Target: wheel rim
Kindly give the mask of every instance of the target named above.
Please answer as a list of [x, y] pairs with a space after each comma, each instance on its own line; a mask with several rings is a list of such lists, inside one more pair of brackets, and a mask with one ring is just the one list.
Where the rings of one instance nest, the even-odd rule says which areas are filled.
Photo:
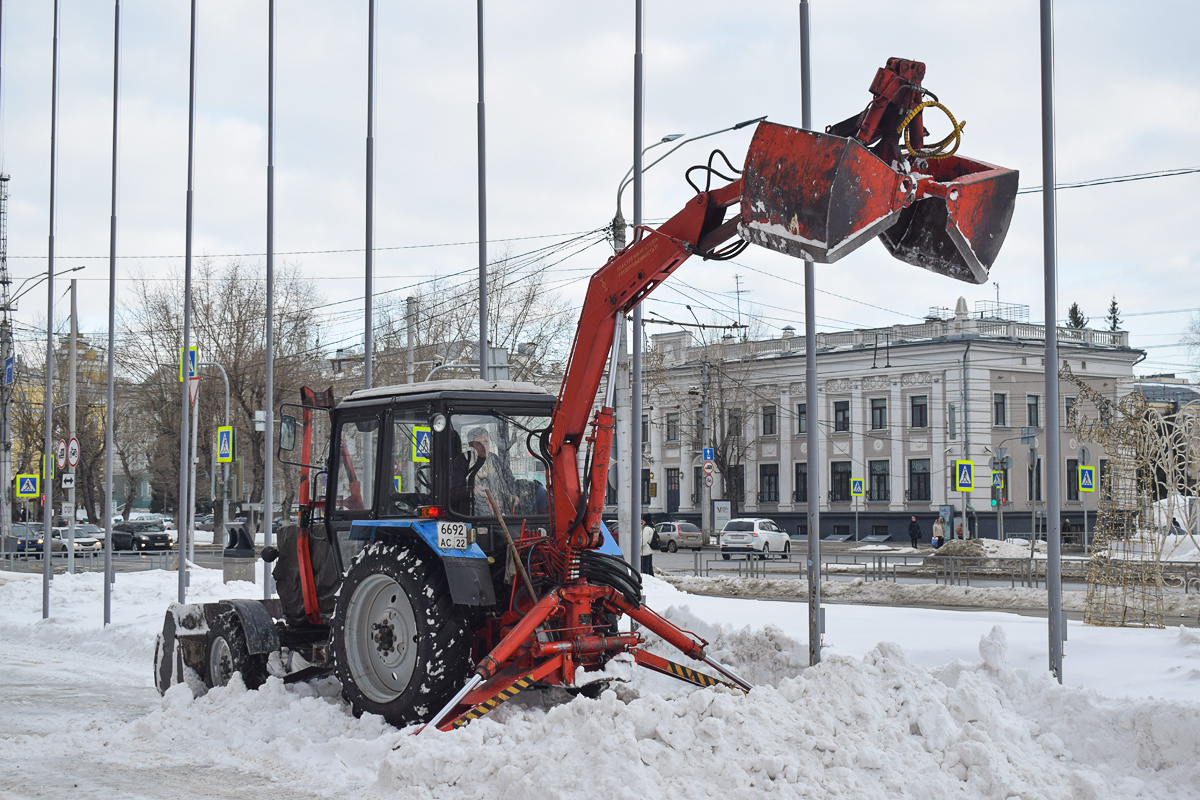
[[676, 552], [678, 548], [676, 543], [672, 540], [668, 545], [669, 552], [674, 553]]
[[232, 658], [232, 653], [226, 638], [219, 636], [212, 641], [209, 653], [208, 668], [210, 681], [214, 687], [227, 685], [233, 673]]
[[415, 635], [416, 631], [415, 617], [411, 602], [401, 586], [388, 575], [377, 573], [369, 576], [354, 589], [347, 605], [344, 637], [348, 667], [355, 682], [365, 696], [377, 703], [386, 703], [393, 700], [408, 687], [415, 669], [416, 659]]

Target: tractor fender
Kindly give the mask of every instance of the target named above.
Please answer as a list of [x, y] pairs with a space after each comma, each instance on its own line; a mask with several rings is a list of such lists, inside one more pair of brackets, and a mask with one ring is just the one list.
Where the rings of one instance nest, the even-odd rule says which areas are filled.
[[247, 647], [247, 652], [251, 655], [271, 653], [280, 648], [278, 630], [274, 619], [265, 605], [261, 601], [245, 599], [226, 599], [217, 604], [205, 605], [206, 611], [213, 606], [228, 605], [241, 623]]
[[376, 540], [414, 542], [436, 562], [441, 564], [447, 579], [452, 601], [458, 605], [491, 606], [496, 602], [488, 558], [477, 544], [473, 542], [463, 549], [444, 549], [438, 546], [436, 521], [431, 520], [357, 520], [352, 524], [349, 539], [368, 542]]

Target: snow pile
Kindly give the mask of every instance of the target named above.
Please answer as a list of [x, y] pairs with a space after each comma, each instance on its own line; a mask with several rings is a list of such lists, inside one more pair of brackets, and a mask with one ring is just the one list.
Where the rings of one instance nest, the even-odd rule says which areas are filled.
[[[991, 539], [978, 538], [963, 540], [950, 540], [929, 557], [934, 558], [948, 556], [996, 559], [1007, 558], [1015, 559], [1028, 558], [1030, 554], [1028, 542], [1019, 540], [1002, 541]], [[1040, 543], [1040, 549], [1045, 550], [1044, 544]]]
[[1169, 710], [1148, 701], [1101, 703], [1090, 693], [1062, 689], [1049, 677], [1016, 670], [1005, 663], [1005, 632], [997, 627], [979, 643], [980, 663], [956, 663], [931, 671], [913, 664], [896, 644], [881, 644], [861, 659], [838, 656], [744, 695], [727, 689], [697, 690], [677, 699], [609, 690], [596, 700], [580, 698], [548, 709], [511, 706], [460, 730], [406, 739], [385, 759], [370, 797], [686, 797], [690, 798], [851, 796], [856, 798], [939, 797], [1188, 797], [1200, 782], [1200, 718], [1194, 706], [1179, 704]]

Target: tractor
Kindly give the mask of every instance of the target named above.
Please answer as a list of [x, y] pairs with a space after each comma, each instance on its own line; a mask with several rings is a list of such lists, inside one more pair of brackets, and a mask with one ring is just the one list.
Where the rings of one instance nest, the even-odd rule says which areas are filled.
[[[877, 236], [895, 258], [965, 282], [984, 283], [1004, 239], [1015, 204], [1017, 172], [956, 155], [963, 125], [955, 121], [944, 140], [927, 145], [923, 113], [941, 104], [923, 88], [924, 64], [893, 57], [877, 73], [864, 111], [820, 133], [763, 121], [758, 124], [741, 171], [717, 151], [685, 174], [695, 193], [680, 212], [656, 228], [643, 228], [591, 278], [561, 386], [556, 396], [531, 383], [447, 380], [357, 390], [336, 403], [330, 391], [303, 390], [300, 403], [280, 407], [280, 459], [301, 468], [300, 522], [280, 529], [278, 546], [262, 549], [277, 586], [278, 599], [171, 605], [156, 649], [155, 680], [160, 691], [185, 680], [198, 690], [227, 683], [235, 671], [251, 689], [273, 675], [288, 683], [333, 674], [354, 713], [377, 713], [394, 725], [449, 730], [478, 718], [523, 691], [546, 686], [593, 693], [605, 684], [608, 662], [618, 658], [699, 686], [725, 684], [747, 692], [752, 686], [706, 652], [706, 642], [645, 606], [639, 572], [626, 562], [601, 518], [612, 442], [617, 322], [690, 257], [730, 259], [751, 243], [819, 263], [833, 263]], [[690, 658], [695, 667], [669, 660], [644, 648], [650, 633]]]

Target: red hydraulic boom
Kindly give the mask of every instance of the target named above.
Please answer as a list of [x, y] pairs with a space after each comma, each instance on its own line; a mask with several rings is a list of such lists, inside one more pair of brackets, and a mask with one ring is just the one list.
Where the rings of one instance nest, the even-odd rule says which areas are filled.
[[[725, 244], [735, 237], [792, 255], [831, 264], [877, 235], [898, 259], [965, 281], [983, 283], [1007, 232], [1015, 200], [1017, 172], [954, 155], [962, 126], [950, 118], [955, 131], [934, 146], [926, 148], [921, 112], [940, 103], [925, 100], [923, 63], [891, 58], [872, 83], [873, 99], [863, 113], [821, 134], [762, 121], [755, 132], [741, 177], [712, 189], [713, 157], [704, 168], [706, 183], [681, 211], [657, 228], [639, 228], [633, 242], [591, 277], [549, 433], [551, 524], [548, 540], [528, 533], [516, 540], [516, 550], [545, 592], [511, 608], [500, 638], [464, 688], [430, 723], [444, 729], [462, 725], [533, 683], [575, 686], [577, 667], [597, 671], [614, 654], [626, 652], [641, 665], [703, 686], [719, 682], [747, 689], [750, 685], [705, 655], [705, 642], [650, 611], [596, 558], [613, 431], [612, 385], [601, 408], [593, 414], [593, 402], [614, 354], [616, 322], [693, 255], [715, 260], [737, 254], [746, 243]], [[625, 613], [690, 657], [708, 664], [722, 676], [711, 678], [641, 650], [641, 634], [618, 634], [613, 620]], [[588, 444], [588, 467], [581, 481], [578, 457]]]

